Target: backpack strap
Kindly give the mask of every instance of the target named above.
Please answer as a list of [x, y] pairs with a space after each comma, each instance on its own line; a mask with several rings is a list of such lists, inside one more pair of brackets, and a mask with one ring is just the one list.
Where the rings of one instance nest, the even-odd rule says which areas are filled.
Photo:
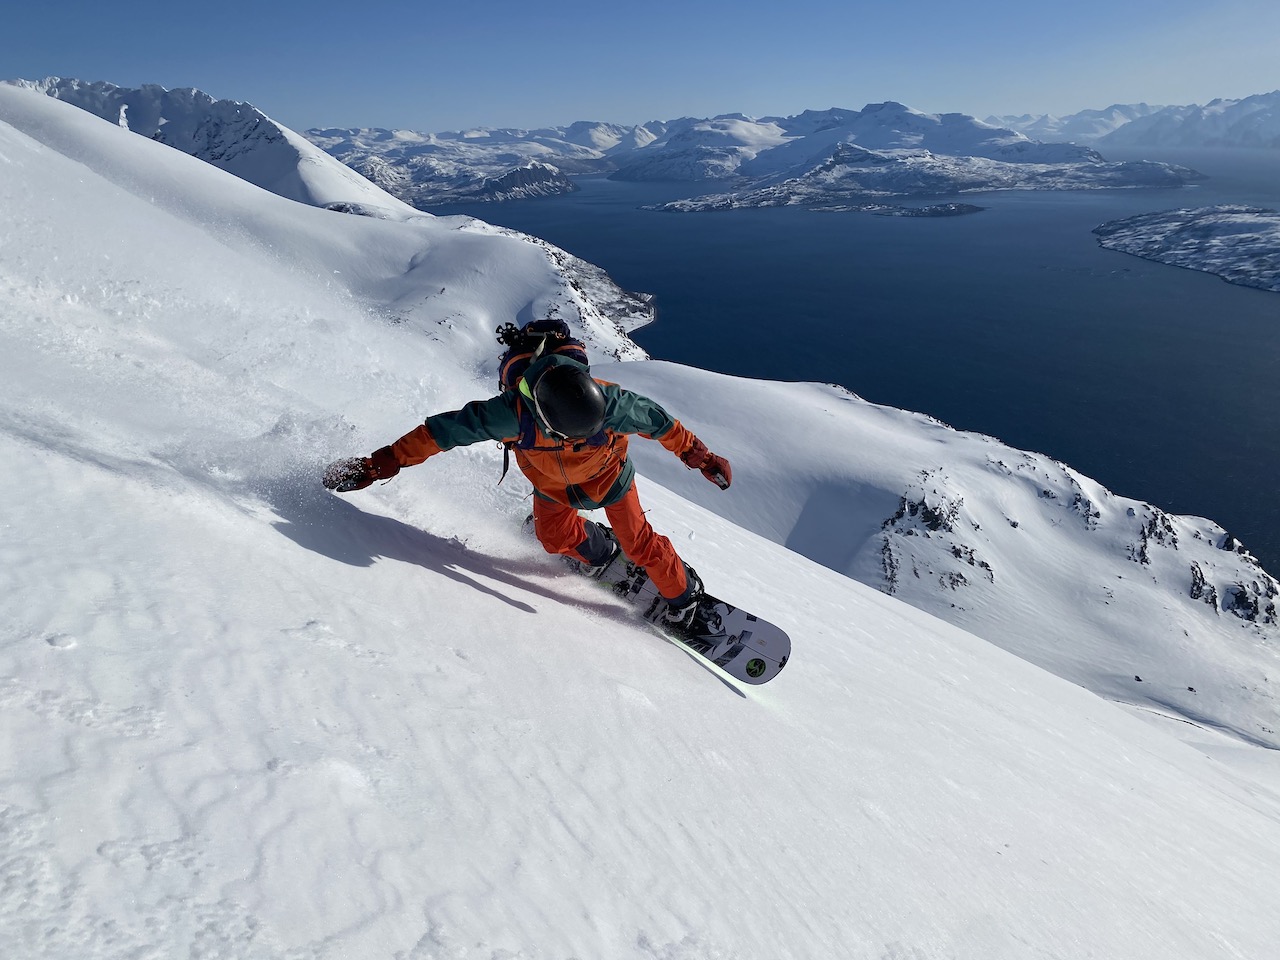
[[515, 440], [504, 441], [501, 443], [504, 453], [503, 468], [498, 484], [500, 485], [509, 471], [511, 453], [511, 449], [537, 449], [538, 428], [531, 407], [524, 394], [524, 390], [528, 389], [522, 377], [518, 386], [512, 389], [515, 399], [518, 421], [518, 434]]

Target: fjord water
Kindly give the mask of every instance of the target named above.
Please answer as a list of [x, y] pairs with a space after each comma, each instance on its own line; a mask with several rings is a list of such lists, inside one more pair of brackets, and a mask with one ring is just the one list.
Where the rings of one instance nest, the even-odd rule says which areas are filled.
[[1211, 275], [1154, 263], [1098, 247], [1091, 228], [1105, 221], [1150, 211], [1227, 202], [1280, 207], [1280, 151], [1109, 151], [1108, 159], [1159, 159], [1186, 164], [1211, 175], [1205, 182], [1177, 190], [988, 193], [962, 198], [985, 208], [980, 214], [947, 218], [899, 218], [780, 209], [681, 214], [640, 210], [641, 205], [708, 191], [686, 184], [636, 184], [583, 179], [580, 192], [563, 198], [440, 208], [433, 213], [465, 213], [542, 237], [604, 268], [624, 288], [654, 294], [658, 320], [634, 336], [652, 355], [746, 377], [836, 382], [872, 401], [930, 414], [958, 428], [990, 434], [1015, 446], [1049, 454], [1121, 493], [1179, 513], [1212, 517], [1245, 543], [1271, 573], [1280, 573], [1280, 428], [1280, 294], [1230, 285]]

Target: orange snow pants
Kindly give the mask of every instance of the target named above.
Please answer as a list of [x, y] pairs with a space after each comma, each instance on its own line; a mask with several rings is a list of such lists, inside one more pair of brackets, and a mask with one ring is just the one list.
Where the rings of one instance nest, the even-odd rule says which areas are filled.
[[[669, 599], [681, 597], [688, 587], [685, 567], [668, 538], [655, 532], [645, 516], [640, 504], [636, 487], [633, 482], [622, 499], [603, 508], [620, 546], [627, 557], [644, 568], [662, 596]], [[535, 495], [533, 512], [536, 536], [549, 553], [566, 555], [587, 563], [599, 562], [600, 558], [584, 555], [581, 551], [589, 546], [594, 538], [589, 533], [587, 523], [574, 508]]]

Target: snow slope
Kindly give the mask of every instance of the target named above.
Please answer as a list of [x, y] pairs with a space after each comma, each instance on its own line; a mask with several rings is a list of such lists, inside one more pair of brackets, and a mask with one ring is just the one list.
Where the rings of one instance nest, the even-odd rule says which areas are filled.
[[[689, 418], [734, 464], [739, 499], [722, 502], [691, 476], [676, 479], [674, 489], [746, 528], [964, 628], [1112, 701], [1159, 713], [1228, 733], [1242, 741], [1280, 750], [1280, 627], [1276, 614], [1280, 587], [1229, 533], [1206, 519], [1169, 515], [1150, 505], [1114, 494], [1065, 465], [981, 435], [957, 432], [927, 417], [867, 403], [839, 388], [812, 384], [760, 384], [687, 369], [675, 378], [659, 363], [627, 371], [627, 382], [674, 409], [695, 411]], [[642, 447], [635, 455], [642, 472], [659, 470], [662, 456]], [[757, 424], [759, 435], [736, 425]]]
[[317, 206], [334, 204], [357, 205], [378, 216], [401, 216], [417, 214], [413, 208], [378, 187], [295, 132], [279, 124], [249, 103], [216, 99], [194, 88], [170, 90], [155, 84], [133, 89], [110, 84], [52, 77], [39, 81], [5, 81], [7, 85], [19, 86], [68, 102], [140, 135], [191, 154], [278, 195]]
[[[319, 490], [316, 471], [329, 458], [385, 443], [423, 414], [479, 395], [492, 380], [493, 324], [556, 308], [577, 324], [598, 322], [537, 244], [466, 220], [353, 218], [283, 200], [200, 162], [29, 91], [0, 88], [0, 379], [0, 458], [5, 474], [0, 602], [0, 932], [8, 958], [659, 958], [1264, 958], [1280, 933], [1272, 892], [1280, 838], [1280, 796], [1264, 751], [1202, 729], [1194, 748], [1077, 686], [731, 521], [825, 477], [821, 468], [750, 447], [748, 428], [699, 423], [741, 466], [714, 514], [675, 492], [695, 477], [669, 457], [644, 468], [651, 515], [708, 578], [790, 628], [797, 656], [773, 685], [743, 693], [649, 631], [518, 533], [526, 490], [496, 480], [497, 451], [470, 447], [346, 499]], [[620, 380], [667, 390], [701, 417], [721, 386], [764, 405], [784, 391], [804, 401], [804, 422], [848, 408], [895, 435], [913, 419], [808, 386], [754, 385], [663, 365], [634, 362], [613, 368]], [[948, 462], [955, 435], [929, 423], [908, 437]], [[843, 500], [813, 504], [812, 520], [842, 523]], [[869, 444], [849, 460], [885, 472]]]

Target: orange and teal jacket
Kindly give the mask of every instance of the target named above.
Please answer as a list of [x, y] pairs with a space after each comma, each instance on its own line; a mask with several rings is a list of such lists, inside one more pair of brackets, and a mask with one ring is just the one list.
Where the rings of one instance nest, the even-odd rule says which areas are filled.
[[[562, 441], [549, 436], [519, 388], [508, 390], [487, 400], [468, 403], [462, 409], [429, 417], [424, 423], [389, 446], [400, 467], [416, 465], [445, 450], [485, 441], [499, 441], [509, 445], [521, 470], [541, 497], [579, 509], [595, 509], [621, 500], [634, 480], [634, 467], [627, 458], [628, 436], [633, 433], [657, 441], [678, 457], [686, 455], [696, 442], [696, 436], [653, 400], [609, 382], [597, 379], [606, 399], [605, 421], [601, 433], [584, 441]], [[551, 355], [536, 360], [526, 372], [523, 382], [531, 387], [548, 368], [563, 364], [583, 365], [565, 356]]]

